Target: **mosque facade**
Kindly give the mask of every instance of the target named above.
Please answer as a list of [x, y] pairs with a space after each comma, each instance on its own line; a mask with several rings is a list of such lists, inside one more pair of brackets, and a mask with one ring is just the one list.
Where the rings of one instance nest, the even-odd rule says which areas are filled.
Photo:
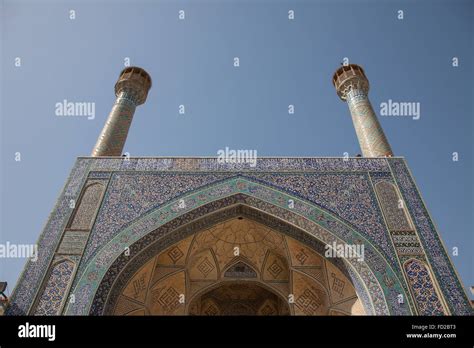
[[389, 315], [472, 315], [471, 305], [404, 158], [394, 155], [368, 98], [369, 82], [361, 66], [352, 64], [338, 68], [332, 79], [337, 93], [348, 105], [363, 156], [350, 158], [259, 158], [251, 163], [212, 157], [127, 157], [122, 152], [136, 107], [144, 103], [152, 83], [149, 75], [141, 68], [129, 67], [123, 70], [115, 86], [116, 101], [90, 157], [78, 157], [38, 241], [38, 256], [36, 262], [28, 261], [13, 293], [7, 315]]

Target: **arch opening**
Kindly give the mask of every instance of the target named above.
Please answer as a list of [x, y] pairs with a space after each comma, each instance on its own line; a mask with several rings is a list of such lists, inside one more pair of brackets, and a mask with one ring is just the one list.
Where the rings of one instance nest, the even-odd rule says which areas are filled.
[[[402, 284], [389, 262], [364, 236], [342, 220], [316, 205], [275, 189], [240, 177], [236, 177], [201, 189], [176, 198], [146, 214], [126, 226], [88, 262], [73, 291], [78, 295], [74, 304], [69, 304], [65, 312], [76, 316], [84, 312], [92, 315], [113, 314], [113, 309], [121, 290], [140, 266], [172, 245], [204, 228], [243, 214], [265, 225], [269, 226], [311, 248], [316, 252], [335, 242], [345, 245], [353, 243], [365, 243], [365, 259], [357, 260], [350, 258], [330, 258], [334, 265], [343, 264], [340, 268], [352, 282], [367, 314], [387, 315], [392, 314], [411, 314], [411, 307], [399, 303], [396, 298], [398, 293], [406, 293]], [[295, 209], [289, 209], [287, 205], [288, 200], [295, 201]], [[123, 249], [131, 251], [128, 255], [124, 255]], [[181, 202], [185, 208], [181, 209]]]
[[323, 256], [324, 245], [320, 242], [311, 247], [284, 233], [278, 229], [253, 218], [256, 211], [242, 204], [230, 208], [233, 212], [224, 220], [213, 224], [203, 225], [188, 236], [176, 242], [160, 252], [147, 253], [152, 256], [137, 263], [135, 267], [126, 267], [120, 277], [122, 281], [115, 284], [106, 304], [106, 314], [121, 315], [325, 315], [365, 315], [366, 311], [355, 289], [346, 264], [340, 259], [331, 260]]
[[274, 291], [254, 281], [225, 281], [210, 289], [209, 289], [193, 299], [186, 314], [193, 315], [221, 316], [236, 315], [268, 316], [285, 315], [290, 315], [290, 310], [287, 301]]

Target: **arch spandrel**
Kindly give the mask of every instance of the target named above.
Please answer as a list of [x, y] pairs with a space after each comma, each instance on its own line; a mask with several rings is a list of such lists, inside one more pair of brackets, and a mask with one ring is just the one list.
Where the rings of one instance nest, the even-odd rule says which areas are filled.
[[[402, 293], [408, 298], [398, 277], [377, 250], [359, 233], [339, 219], [313, 204], [261, 184], [237, 177], [180, 197], [142, 216], [117, 234], [115, 238], [102, 248], [87, 265], [86, 270], [83, 274], [74, 291], [76, 295], [76, 304], [69, 304], [66, 314], [79, 314], [94, 313], [95, 308], [102, 308], [106, 300], [97, 298], [92, 306], [92, 300], [99, 288], [105, 289], [112, 280], [104, 278], [106, 272], [125, 250], [129, 249], [132, 257], [138, 252], [134, 243], [143, 238], [142, 242], [150, 242], [157, 238], [162, 248], [181, 239], [186, 232], [186, 227], [180, 230], [181, 236], [170, 233], [186, 221], [191, 221], [197, 218], [239, 202], [252, 207], [257, 211], [265, 212], [264, 216], [276, 217], [280, 221], [286, 221], [288, 226], [296, 227], [302, 231], [299, 237], [301, 242], [311, 245], [316, 239], [327, 244], [337, 243], [350, 244], [362, 241], [366, 247], [366, 254], [370, 256], [369, 262], [355, 262], [351, 260], [344, 260], [351, 266], [350, 274], [355, 274], [363, 280], [359, 290], [365, 288], [371, 295], [365, 299], [365, 303], [373, 302], [374, 314], [411, 314], [407, 304], [401, 305], [396, 302], [395, 296]], [[294, 209], [289, 209], [286, 204], [290, 198], [296, 203]], [[152, 234], [161, 228], [160, 235]]]

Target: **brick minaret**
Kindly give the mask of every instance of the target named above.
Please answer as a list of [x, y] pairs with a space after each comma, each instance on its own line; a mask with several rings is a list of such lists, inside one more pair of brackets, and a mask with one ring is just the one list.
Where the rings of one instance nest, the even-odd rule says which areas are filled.
[[128, 67], [122, 71], [118, 80], [115, 86], [115, 93], [117, 98], [93, 150], [91, 156], [95, 157], [102, 156], [121, 156], [135, 110], [136, 106], [143, 104], [147, 98], [147, 94], [151, 86], [151, 78], [145, 70], [137, 67]]
[[335, 73], [333, 77], [333, 83], [339, 96], [343, 101], [347, 101], [361, 149], [364, 157], [374, 157], [393, 156], [391, 148], [368, 98], [369, 82], [363, 70], [360, 66], [353, 64], [340, 67]]

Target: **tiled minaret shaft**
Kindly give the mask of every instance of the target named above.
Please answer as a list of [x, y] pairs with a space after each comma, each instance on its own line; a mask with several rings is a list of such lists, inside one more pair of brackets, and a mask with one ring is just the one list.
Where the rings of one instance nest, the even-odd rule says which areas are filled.
[[391, 148], [375, 113], [368, 98], [369, 82], [363, 70], [360, 66], [353, 64], [349, 64], [338, 69], [333, 76], [333, 83], [340, 98], [348, 103], [354, 125], [361, 149], [364, 157], [374, 157], [393, 156]]
[[128, 67], [122, 71], [118, 80], [115, 86], [115, 93], [117, 98], [93, 150], [91, 156], [95, 157], [104, 156], [121, 156], [136, 107], [144, 103], [147, 97], [148, 92], [151, 87], [151, 78], [145, 70], [137, 67]]

